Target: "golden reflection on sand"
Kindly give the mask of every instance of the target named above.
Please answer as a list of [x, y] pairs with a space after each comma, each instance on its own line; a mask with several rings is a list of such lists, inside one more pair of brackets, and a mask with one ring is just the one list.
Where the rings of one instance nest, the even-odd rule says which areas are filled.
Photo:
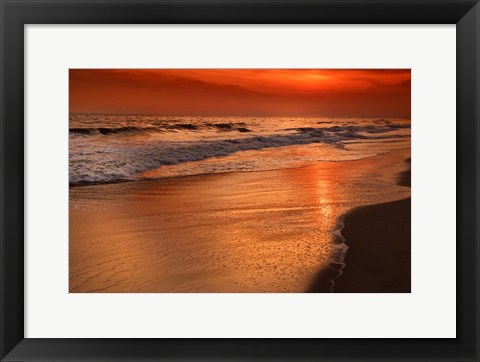
[[408, 197], [411, 190], [394, 184], [392, 175], [407, 168], [403, 160], [409, 156], [409, 150], [399, 150], [391, 153], [357, 161], [320, 163], [302, 168], [255, 172], [204, 175], [140, 182], [79, 187], [70, 189], [70, 292], [303, 292], [308, 288], [314, 276], [328, 261], [335, 247], [331, 239], [338, 217], [355, 206], [395, 200]]

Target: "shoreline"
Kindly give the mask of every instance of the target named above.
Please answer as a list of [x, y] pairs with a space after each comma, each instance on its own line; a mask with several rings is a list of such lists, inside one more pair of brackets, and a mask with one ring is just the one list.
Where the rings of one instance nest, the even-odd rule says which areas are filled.
[[[332, 291], [336, 293], [411, 293], [411, 197], [405, 199], [384, 203], [359, 207], [348, 212], [342, 217], [344, 226], [341, 233], [348, 248], [341, 271], [332, 281]], [[402, 186], [411, 187], [411, 169], [399, 173], [397, 184]], [[410, 164], [411, 158], [404, 161]]]
[[[333, 293], [411, 293], [411, 272], [410, 217], [411, 197], [399, 201], [356, 208], [345, 216], [345, 227], [342, 231], [348, 249], [344, 262], [344, 266], [340, 273], [332, 280], [333, 284], [332, 289]], [[389, 222], [385, 224], [385, 214], [388, 214]], [[361, 243], [357, 243], [361, 239]]]
[[[307, 164], [300, 166], [278, 168], [251, 170], [228, 171], [205, 173], [200, 173], [181, 175], [167, 176], [156, 178], [123, 179], [110, 180], [106, 181], [83, 181], [76, 183], [71, 183], [69, 180], [69, 188], [77, 188], [82, 187], [110, 185], [131, 183], [152, 182], [163, 180], [187, 179], [193, 177], [199, 177], [211, 175], [226, 175], [240, 173], [255, 173], [272, 172], [286, 170], [298, 170], [307, 169], [315, 165], [326, 163], [332, 163], [351, 162], [363, 160], [367, 160], [384, 155], [388, 155], [396, 150], [391, 151], [386, 151], [364, 157], [357, 158], [346, 160], [322, 160], [318, 161], [314, 164]], [[405, 186], [400, 184], [398, 185]]]
[[[338, 248], [337, 252], [333, 254], [331, 262], [318, 272], [306, 292], [311, 293], [407, 293], [411, 292], [411, 273], [410, 269], [411, 261], [411, 232], [410, 228], [411, 206], [411, 197], [395, 201], [356, 207], [338, 217], [337, 226], [333, 232], [332, 241]], [[397, 185], [411, 187], [411, 168], [397, 174]], [[382, 243], [382, 241], [394, 240], [396, 238], [400, 240], [394, 248]], [[356, 244], [353, 240], [362, 240], [362, 244]], [[405, 162], [410, 164], [412, 158], [408, 157]], [[396, 261], [396, 251], [401, 261]]]

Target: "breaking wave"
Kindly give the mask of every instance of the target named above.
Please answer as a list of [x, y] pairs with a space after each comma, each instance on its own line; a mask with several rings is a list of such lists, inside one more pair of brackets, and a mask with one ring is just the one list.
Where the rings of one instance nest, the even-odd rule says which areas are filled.
[[[186, 123], [179, 123], [157, 127], [80, 128], [70, 128], [70, 185], [79, 185], [133, 180], [137, 174], [167, 165], [177, 165], [182, 163], [200, 161], [215, 157], [225, 157], [241, 151], [249, 151], [298, 145], [326, 144], [343, 149], [345, 141], [356, 140], [377, 140], [408, 137], [390, 132], [411, 127], [404, 124], [390, 124], [382, 123], [374, 125], [358, 126], [307, 127], [285, 128], [278, 133], [265, 135], [259, 134], [248, 135], [243, 133], [252, 132], [244, 122], [236, 123], [205, 123], [201, 125]], [[194, 132], [206, 128], [213, 129], [217, 132], [235, 131], [243, 134], [241, 138], [197, 139], [176, 140], [157, 138], [146, 141], [142, 140], [134, 142], [120, 142], [113, 136], [159, 133], [178, 131]], [[95, 142], [82, 140], [86, 136], [95, 136]]]
[[251, 132], [251, 130], [245, 127], [244, 123], [233, 124], [223, 123], [206, 124], [201, 126], [187, 123], [177, 123], [177, 124], [153, 127], [135, 127], [133, 126], [117, 127], [81, 128], [83, 127], [75, 128], [70, 128], [69, 133], [75, 135], [75, 134], [82, 135], [108, 135], [135, 134], [146, 134], [163, 133], [171, 131], [197, 131], [201, 129], [207, 129], [205, 128], [215, 129], [219, 131], [226, 131]]
[[[141, 134], [146, 134], [163, 133], [171, 131], [197, 131], [207, 129], [215, 129], [224, 132], [226, 131], [251, 132], [253, 131], [247, 128], [245, 123], [241, 122], [232, 124], [228, 123], [207, 123], [202, 125], [198, 125], [187, 123], [178, 123], [164, 126], [146, 127], [138, 127], [130, 126], [120, 127], [76, 128], [70, 128], [69, 131], [71, 135], [104, 135]], [[383, 133], [404, 128], [408, 128], [411, 126], [399, 124], [387, 124], [380, 126], [337, 126], [316, 128], [312, 127], [286, 128], [285, 131], [295, 131], [308, 133], [311, 132], [351, 132]], [[325, 122], [317, 122], [320, 124]]]

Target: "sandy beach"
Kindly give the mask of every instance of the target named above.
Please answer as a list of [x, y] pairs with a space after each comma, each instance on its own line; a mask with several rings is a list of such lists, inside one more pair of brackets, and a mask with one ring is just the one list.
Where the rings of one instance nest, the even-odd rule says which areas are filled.
[[[404, 199], [410, 196], [410, 188], [397, 184], [397, 175], [409, 168], [404, 161], [409, 155], [410, 149], [403, 149], [355, 161], [335, 162], [323, 162], [300, 168], [253, 172], [240, 172], [167, 178], [161, 180], [75, 187], [70, 188], [70, 292], [310, 292], [318, 274], [337, 260], [341, 264], [345, 245], [334, 241], [338, 218], [354, 207], [383, 203]], [[356, 211], [345, 218], [345, 228], [342, 232], [352, 250], [357, 249], [357, 236], [367, 237], [374, 234], [373, 229], [362, 225], [362, 221], [352, 224]], [[358, 291], [359, 286], [368, 284], [366, 276], [358, 285], [353, 271], [355, 259], [348, 250], [344, 275], [336, 281], [338, 291]], [[380, 247], [381, 242], [363, 241], [366, 248]], [[350, 264], [352, 272], [351, 283], [347, 278]], [[406, 201], [399, 201], [406, 213]], [[405, 290], [405, 283], [399, 283], [397, 287]], [[381, 266], [374, 265], [382, 276]], [[399, 220], [399, 228], [407, 227]], [[409, 281], [409, 273], [401, 276]], [[379, 261], [371, 259], [368, 265]]]
[[[351, 292], [368, 293], [379, 292], [386, 293], [391, 292], [403, 293], [411, 291], [411, 198], [375, 205], [360, 207], [348, 213], [345, 217], [342, 233], [349, 248], [345, 258], [345, 267], [340, 275], [334, 282], [333, 292]], [[399, 174], [398, 184], [406, 186], [411, 186], [411, 178], [410, 169]]]

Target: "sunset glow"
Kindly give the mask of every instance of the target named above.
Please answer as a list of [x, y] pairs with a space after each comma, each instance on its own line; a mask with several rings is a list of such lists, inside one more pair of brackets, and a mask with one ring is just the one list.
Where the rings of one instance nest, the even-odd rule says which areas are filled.
[[242, 70], [228, 69], [171, 69], [131, 69], [127, 70], [99, 69], [70, 69], [70, 112], [93, 113], [131, 113], [177, 115], [262, 116], [393, 117], [410, 117], [410, 89], [411, 71], [403, 69], [382, 70], [302, 69], [246, 69]]

